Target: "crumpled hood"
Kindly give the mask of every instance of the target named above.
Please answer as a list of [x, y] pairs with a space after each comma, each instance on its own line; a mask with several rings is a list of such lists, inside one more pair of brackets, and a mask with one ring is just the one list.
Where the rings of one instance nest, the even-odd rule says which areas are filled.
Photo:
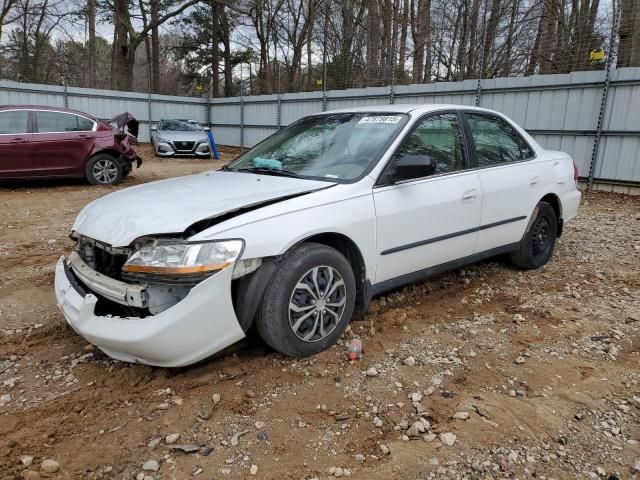
[[183, 232], [193, 223], [208, 218], [216, 217], [229, 212], [279, 198], [312, 191], [331, 186], [330, 182], [235, 172], [213, 171], [205, 173], [147, 183], [111, 193], [93, 201], [80, 212], [73, 226], [73, 231], [113, 246], [126, 246], [140, 236]]

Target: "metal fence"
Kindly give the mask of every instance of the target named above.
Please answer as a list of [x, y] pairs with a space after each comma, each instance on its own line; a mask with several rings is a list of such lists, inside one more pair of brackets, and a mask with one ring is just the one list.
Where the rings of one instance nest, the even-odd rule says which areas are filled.
[[571, 154], [578, 164], [582, 177], [599, 185], [616, 185], [615, 189], [637, 189], [640, 185], [640, 68], [622, 68], [609, 71], [588, 71], [565, 74], [543, 75], [380, 87], [210, 99], [168, 96], [7, 82], [0, 82], [0, 104], [36, 104], [74, 108], [107, 120], [124, 111], [130, 112], [141, 121], [141, 141], [148, 141], [151, 125], [163, 117], [191, 118], [210, 125], [219, 144], [250, 147], [285, 126], [306, 115], [327, 110], [365, 105], [418, 103], [449, 103], [480, 106], [501, 111], [523, 126], [545, 148], [562, 150]]

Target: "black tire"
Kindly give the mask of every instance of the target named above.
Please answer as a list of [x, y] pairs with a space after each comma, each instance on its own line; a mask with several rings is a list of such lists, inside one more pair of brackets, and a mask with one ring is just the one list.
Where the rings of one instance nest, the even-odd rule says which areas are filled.
[[[351, 319], [355, 305], [356, 289], [354, 274], [348, 261], [341, 253], [330, 247], [315, 243], [304, 243], [286, 256], [276, 271], [265, 290], [256, 320], [257, 330], [264, 341], [275, 350], [286, 355], [297, 357], [309, 356], [324, 350], [336, 343]], [[298, 288], [304, 283], [307, 288], [315, 277], [317, 289], [311, 288], [322, 295], [308, 293], [305, 288]], [[293, 307], [306, 310], [297, 312], [289, 309]], [[345, 299], [342, 307], [333, 306], [342, 303], [341, 299]], [[312, 314], [305, 319], [300, 318], [310, 312]], [[329, 284], [329, 290], [321, 291]]]
[[545, 202], [539, 202], [534, 210], [531, 221], [523, 237], [517, 250], [511, 253], [510, 258], [513, 263], [520, 268], [525, 269], [536, 269], [546, 264], [552, 255], [555, 246], [557, 235], [557, 217], [555, 211], [551, 205]]
[[93, 156], [87, 163], [86, 170], [86, 177], [89, 183], [93, 185], [114, 185], [122, 181], [124, 177], [123, 167], [118, 159], [113, 155], [106, 153], [100, 153]]

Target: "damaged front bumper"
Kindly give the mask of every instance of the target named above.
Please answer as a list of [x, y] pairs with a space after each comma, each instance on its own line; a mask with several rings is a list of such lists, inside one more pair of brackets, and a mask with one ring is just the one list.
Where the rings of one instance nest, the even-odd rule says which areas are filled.
[[[58, 305], [70, 326], [80, 335], [103, 350], [109, 356], [118, 360], [165, 367], [176, 367], [192, 364], [213, 354], [242, 339], [245, 335], [236, 317], [231, 296], [231, 284], [233, 268], [226, 268], [193, 287], [184, 299], [159, 314], [141, 317], [96, 316], [95, 309], [98, 298], [83, 286], [81, 278], [73, 272], [65, 258], [61, 257], [57, 263], [55, 273], [55, 292]], [[113, 290], [114, 284], [108, 282], [104, 290], [118, 296], [121, 292]]]

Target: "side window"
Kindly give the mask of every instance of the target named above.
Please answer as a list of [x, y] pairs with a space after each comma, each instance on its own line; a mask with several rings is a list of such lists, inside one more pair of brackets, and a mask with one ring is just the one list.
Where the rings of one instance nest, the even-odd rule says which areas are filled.
[[91, 130], [92, 126], [88, 129], [80, 128], [79, 119], [89, 121], [85, 119], [73, 114], [49, 111], [36, 111], [36, 118], [39, 133], [60, 133], [87, 130]]
[[78, 116], [76, 116], [78, 124], [78, 127], [79, 131], [92, 131], [94, 126], [94, 122], [91, 120], [84, 117]]
[[435, 175], [465, 169], [465, 150], [462, 130], [459, 123], [457, 114], [453, 113], [432, 115], [419, 122], [403, 141], [394, 155], [393, 162], [405, 156], [429, 156], [435, 163]]
[[28, 132], [28, 112], [24, 110], [16, 110], [14, 111], [0, 111], [0, 134], [22, 134]]
[[534, 153], [525, 141], [512, 126], [499, 117], [489, 115], [465, 113], [475, 146], [477, 162], [479, 167], [486, 167], [533, 158]]

